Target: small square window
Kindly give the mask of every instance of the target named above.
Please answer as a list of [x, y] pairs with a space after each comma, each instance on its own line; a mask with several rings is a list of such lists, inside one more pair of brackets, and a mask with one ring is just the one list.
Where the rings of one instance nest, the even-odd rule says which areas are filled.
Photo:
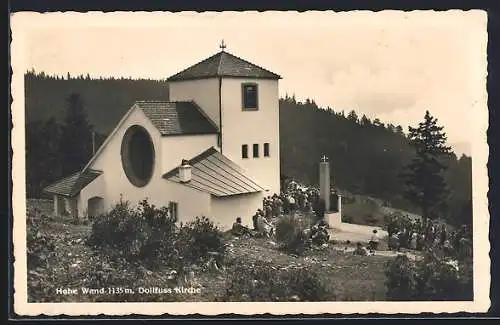
[[244, 84], [243, 83], [242, 88], [243, 110], [257, 110], [258, 108], [258, 88], [257, 84]]
[[253, 144], [253, 156], [254, 158], [258, 158], [259, 156], [259, 145], [257, 144]]
[[264, 143], [264, 157], [268, 157], [270, 156], [269, 151], [269, 143]]
[[248, 158], [248, 145], [244, 144], [243, 146], [242, 144], [242, 158]]

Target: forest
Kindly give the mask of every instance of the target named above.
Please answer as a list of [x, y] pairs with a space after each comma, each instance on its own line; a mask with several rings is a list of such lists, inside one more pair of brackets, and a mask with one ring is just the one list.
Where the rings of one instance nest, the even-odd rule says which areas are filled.
[[[361, 116], [355, 111], [346, 112], [327, 107], [318, 107], [312, 98], [301, 102], [288, 95], [279, 100], [281, 173], [283, 178], [293, 178], [305, 184], [317, 185], [318, 165], [321, 156], [328, 155], [331, 166], [332, 183], [336, 188], [350, 193], [371, 196], [382, 200], [388, 205], [418, 213], [418, 209], [404, 197], [405, 183], [401, 175], [415, 154], [413, 147], [409, 143], [407, 132], [400, 126]], [[123, 78], [94, 79], [89, 76], [51, 76], [31, 70], [25, 74], [26, 119], [27, 187], [28, 197], [42, 197], [42, 188], [70, 172], [76, 172], [82, 167], [123, 115], [136, 100], [168, 100], [168, 85], [166, 81]], [[458, 157], [452, 153], [445, 157], [446, 169], [443, 174], [448, 191], [442, 213], [460, 223], [470, 222], [472, 214], [472, 158], [464, 155]], [[75, 147], [81, 148], [81, 154], [78, 158], [68, 156]]]

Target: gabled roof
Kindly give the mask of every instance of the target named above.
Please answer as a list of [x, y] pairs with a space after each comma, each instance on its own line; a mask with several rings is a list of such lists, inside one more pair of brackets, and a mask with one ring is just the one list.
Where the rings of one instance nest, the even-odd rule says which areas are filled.
[[44, 188], [44, 192], [51, 194], [55, 194], [60, 195], [67, 197], [73, 197], [79, 194], [82, 189], [103, 173], [97, 170], [87, 169], [88, 170], [78, 172], [57, 182], [50, 185]]
[[[190, 181], [182, 184], [190, 187], [219, 197], [226, 196], [264, 191], [264, 188], [247, 175], [245, 171], [235, 163], [223, 155], [213, 147], [212, 147], [189, 160], [189, 164], [192, 168]], [[177, 167], [163, 175], [165, 179], [179, 183], [181, 182], [178, 176], [179, 167]]]
[[144, 113], [152, 123], [159, 131], [163, 136], [176, 135], [212, 134], [218, 133], [218, 128], [215, 124], [194, 101], [170, 102], [164, 101], [139, 101], [135, 103]]
[[198, 63], [193, 65], [182, 71], [166, 79], [169, 81], [187, 80], [208, 78], [215, 77], [229, 77], [250, 78], [273, 79], [282, 79], [279, 75], [265, 69], [229, 53], [224, 51], [218, 53]]

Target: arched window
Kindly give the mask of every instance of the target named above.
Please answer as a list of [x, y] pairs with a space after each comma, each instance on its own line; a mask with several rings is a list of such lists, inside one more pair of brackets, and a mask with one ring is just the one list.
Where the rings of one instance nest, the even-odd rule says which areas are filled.
[[87, 213], [88, 217], [96, 217], [104, 213], [104, 199], [101, 197], [96, 197], [93, 197], [88, 200]]

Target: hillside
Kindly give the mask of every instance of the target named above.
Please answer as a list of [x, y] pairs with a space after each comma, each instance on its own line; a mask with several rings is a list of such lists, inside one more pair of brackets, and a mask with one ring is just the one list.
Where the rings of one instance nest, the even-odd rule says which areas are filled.
[[109, 133], [123, 115], [132, 105], [136, 100], [168, 100], [168, 86], [166, 82], [154, 80], [112, 79], [92, 79], [82, 76], [75, 77], [67, 76], [63, 78], [28, 72], [25, 76], [26, 119], [28, 123], [53, 117], [57, 120], [61, 120], [64, 116], [66, 107], [65, 99], [72, 93], [78, 93], [83, 100], [91, 123], [94, 127], [94, 131], [103, 134]]
[[[282, 177], [294, 178], [306, 184], [317, 185], [318, 161], [324, 153], [330, 158], [332, 178], [332, 184], [336, 187], [354, 194], [362, 194], [380, 199], [388, 205], [418, 213], [403, 197], [404, 187], [400, 174], [413, 156], [413, 152], [401, 127], [383, 123], [377, 119], [372, 121], [351, 111], [347, 114], [328, 108], [319, 108], [312, 99], [302, 103], [288, 96], [280, 100], [280, 148]], [[78, 93], [83, 100], [88, 119], [98, 134], [97, 141], [99, 145], [135, 100], [168, 100], [168, 86], [165, 81], [121, 79], [92, 79], [88, 77], [54, 77], [28, 72], [25, 76], [27, 135], [27, 173], [28, 195], [36, 197], [41, 195], [40, 188], [61, 176], [57, 174], [57, 149], [55, 145], [57, 124], [63, 119], [66, 108], [65, 100], [70, 93]], [[446, 180], [451, 190], [446, 209], [449, 217], [462, 220], [471, 216], [471, 193], [472, 189], [471, 170], [471, 157], [463, 156], [458, 159], [454, 154], [448, 158], [449, 168], [446, 174]], [[48, 166], [52, 172], [47, 174]]]

